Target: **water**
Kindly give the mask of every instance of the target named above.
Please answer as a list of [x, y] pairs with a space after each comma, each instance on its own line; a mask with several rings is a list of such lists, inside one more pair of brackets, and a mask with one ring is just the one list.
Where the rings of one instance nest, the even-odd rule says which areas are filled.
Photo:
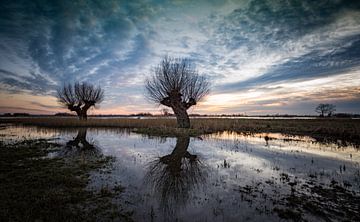
[[[317, 119], [320, 117], [312, 116], [190, 116], [191, 119], [204, 119], [208, 118], [215, 119], [275, 119], [279, 120], [284, 119], [282, 120], [291, 119], [304, 119], [302, 120], [311, 119]], [[176, 117], [174, 116], [90, 116], [87, 118], [92, 119], [176, 119]], [[20, 119], [25, 117], [18, 116], [20, 117], [0, 117], [0, 119]], [[77, 117], [75, 116], [56, 116], [56, 118], [72, 118], [77, 119]], [[26, 116], [25, 118], [39, 118], [39, 116]], [[41, 116], [41, 118], [54, 118], [54, 116]], [[359, 119], [357, 118], [350, 118], [353, 119]]]
[[310, 137], [297, 137], [280, 134], [242, 134], [226, 132], [193, 138], [186, 137], [172, 138], [150, 137], [121, 130], [89, 129], [69, 130], [45, 129], [30, 127], [17, 127], [9, 125], [0, 127], [0, 139], [10, 143], [17, 140], [43, 138], [50, 139], [63, 145], [64, 149], [50, 155], [64, 158], [75, 155], [81, 155], [85, 158], [95, 158], [99, 155], [114, 156], [115, 160], [109, 173], [93, 172], [88, 188], [92, 189], [111, 188], [119, 184], [125, 188], [124, 192], [114, 200], [134, 213], [133, 217], [135, 221], [239, 221], [245, 220], [258, 221], [277, 221], [281, 219], [299, 218], [312, 221], [353, 219], [358, 220], [360, 193], [360, 153], [356, 147], [319, 143]]

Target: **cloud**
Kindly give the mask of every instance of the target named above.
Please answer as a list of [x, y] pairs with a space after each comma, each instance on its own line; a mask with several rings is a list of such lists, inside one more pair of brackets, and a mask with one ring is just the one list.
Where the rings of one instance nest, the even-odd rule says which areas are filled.
[[[114, 68], [133, 63], [141, 59], [141, 51], [146, 51], [143, 34], [139, 34], [139, 27], [141, 22], [151, 10], [146, 5], [138, 3], [127, 3], [121, 6], [119, 1], [84, 1], [62, 2], [47, 1], [43, 2], [32, 1], [21, 4], [11, 3], [4, 8], [6, 20], [1, 23], [1, 37], [14, 39], [11, 43], [21, 48], [16, 51], [22, 51], [30, 61], [38, 66], [42, 75], [50, 75], [58, 83], [76, 80], [85, 80], [89, 77], [101, 79], [112, 73]], [[24, 44], [16, 43], [17, 39]], [[128, 52], [120, 54], [116, 52]], [[10, 58], [5, 56], [5, 60]], [[2, 51], [3, 55], [7, 53]]]
[[345, 42], [347, 37], [352, 37], [359, 34], [360, 17], [351, 6], [342, 2], [332, 4], [319, 1], [315, 3], [306, 3], [306, 1], [287, 1], [282, 4], [275, 4], [277, 1], [251, 1], [248, 5], [235, 10], [226, 16], [221, 16], [211, 17], [210, 21], [216, 27], [209, 34], [210, 37], [207, 43], [201, 48], [205, 48], [210, 65], [210, 70], [221, 77], [218, 81], [221, 83], [232, 83], [235, 81], [243, 81], [248, 79], [266, 74], [268, 70], [291, 59], [310, 54], [315, 49], [325, 51], [335, 49], [340, 44]]
[[49, 105], [41, 103], [34, 101], [29, 102], [33, 105], [36, 105], [34, 106], [40, 107], [44, 109], [58, 109], [63, 108], [59, 105]]
[[[105, 89], [106, 99], [102, 105], [102, 110], [128, 110], [120, 107], [129, 107], [134, 110], [138, 107], [139, 111], [155, 109], [153, 105], [146, 102], [144, 98], [143, 81], [164, 55], [190, 57], [196, 64], [200, 72], [208, 76], [213, 85], [212, 96], [217, 98], [224, 94], [230, 94], [257, 97], [264, 91], [273, 93], [273, 98], [263, 102], [253, 103], [249, 109], [259, 110], [263, 107], [274, 107], [280, 104], [290, 104], [281, 98], [281, 90], [292, 84], [331, 77], [352, 73], [360, 67], [360, 2], [342, 0], [326, 1], [279, 1], [261, 0], [193, 1], [183, 0], [167, 2], [154, 0], [140, 1], [86, 1], [76, 0], [74, 1], [2, 1], [0, 9], [0, 81], [1, 91], [17, 94], [26, 92], [35, 95], [54, 95], [55, 89], [63, 83], [77, 81], [88, 81], [100, 85]], [[218, 110], [229, 112], [242, 109], [243, 104], [234, 103], [225, 104], [225, 100], [219, 99], [217, 106], [203, 105], [208, 110]], [[321, 97], [321, 92], [341, 92], [342, 88], [335, 82], [331, 82], [333, 88], [320, 91], [316, 95], [305, 94], [295, 90], [302, 98], [306, 95], [311, 100]], [[354, 76], [354, 82], [345, 89], [354, 88], [358, 83], [360, 77]], [[40, 108], [47, 109], [47, 103], [36, 104]]]
[[5, 87], [1, 89], [6, 90], [4, 89], [8, 88], [8, 91], [16, 92], [20, 92], [25, 90], [32, 93], [41, 94], [45, 94], [54, 88], [54, 85], [50, 82], [43, 76], [39, 74], [31, 72], [30, 70], [30, 76], [23, 76], [19, 74], [8, 71], [1, 69], [0, 68], [1, 77], [0, 75], [1, 84]]
[[[251, 78], [247, 80], [229, 84], [225, 84], [218, 87], [218, 91], [235, 91], [253, 87], [257, 85], [262, 85], [271, 83], [275, 84], [278, 82], [290, 81], [302, 79], [314, 79], [326, 76], [337, 75], [340, 73], [358, 70], [360, 66], [360, 35], [355, 36], [350, 38], [346, 38], [335, 43], [340, 45], [333, 50], [326, 49], [324, 50], [314, 50], [308, 53], [295, 58], [292, 58], [283, 63], [272, 65], [265, 73], [258, 77]], [[331, 46], [335, 46], [334, 42]]]
[[21, 113], [23, 112], [27, 113], [44, 114], [44, 110], [42, 109], [25, 108], [21, 107], [4, 106], [0, 106], [0, 110], [1, 109], [3, 113]]
[[[346, 104], [355, 104], [360, 98], [360, 81], [355, 79], [360, 74], [357, 70], [356, 72], [344, 73], [335, 76], [323, 77], [314, 79], [287, 81], [255, 87], [251, 87], [238, 92], [225, 93], [210, 95], [205, 102], [201, 103], [201, 109], [208, 109], [215, 113], [220, 113], [224, 110], [228, 110], [234, 112], [246, 112], [254, 114], [250, 110], [262, 110], [268, 113], [272, 110], [277, 110], [271, 113], [286, 113], [286, 111], [292, 110], [292, 113], [303, 114], [307, 114], [312, 113], [314, 104], [323, 103]], [[358, 108], [354, 105], [352, 108], [347, 107], [348, 112], [357, 112]], [[299, 106], [299, 104], [305, 104], [304, 107]], [[301, 113], [299, 107], [301, 107]]]

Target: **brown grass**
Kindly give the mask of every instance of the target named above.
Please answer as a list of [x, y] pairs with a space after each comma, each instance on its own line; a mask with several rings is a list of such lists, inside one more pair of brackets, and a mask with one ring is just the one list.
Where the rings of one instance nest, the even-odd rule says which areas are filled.
[[[340, 140], [357, 144], [360, 144], [360, 119], [337, 119], [335, 118], [311, 119], [236, 119], [203, 118], [199, 119], [191, 119], [192, 126], [190, 132], [191, 135], [201, 135], [199, 134], [218, 132], [227, 130], [231, 131], [256, 133], [254, 132], [272, 132], [289, 134], [294, 135], [307, 135], [322, 140], [329, 140], [333, 141]], [[126, 128], [135, 129], [139, 132], [161, 135], [175, 135], [184, 131], [176, 128], [176, 120], [160, 118], [156, 119], [141, 119], [123, 118], [101, 119], [89, 119], [86, 121], [81, 121], [75, 118], [62, 118], [56, 117], [52, 118], [46, 117], [40, 118], [4, 118], [0, 119], [0, 123], [9, 123], [25, 125], [29, 125], [47, 127], [61, 127], [65, 128], [78, 127], [99, 127]]]

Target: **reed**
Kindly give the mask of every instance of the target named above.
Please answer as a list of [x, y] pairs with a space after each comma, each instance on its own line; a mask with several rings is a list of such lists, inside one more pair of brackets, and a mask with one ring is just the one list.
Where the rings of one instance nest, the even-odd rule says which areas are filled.
[[[324, 140], [330, 140], [334, 141], [339, 140], [360, 144], [360, 119], [342, 119], [330, 118], [308, 119], [234, 119], [226, 118], [222, 119], [216, 118], [193, 118], [191, 122], [190, 134], [194, 136], [206, 133], [211, 133], [224, 131], [247, 132], [253, 133], [260, 132], [264, 132], [281, 133], [293, 135], [304, 135], [311, 136], [317, 139]], [[87, 127], [92, 128], [126, 128], [135, 130], [143, 133], [169, 136], [178, 134], [185, 131], [176, 128], [176, 120], [166, 118], [144, 119], [122, 118], [101, 119], [97, 118], [91, 118], [86, 121], [81, 121], [76, 118], [50, 117], [38, 117], [36, 118], [1, 118], [0, 123], [6, 123], [37, 126], [44, 127], [67, 128]]]

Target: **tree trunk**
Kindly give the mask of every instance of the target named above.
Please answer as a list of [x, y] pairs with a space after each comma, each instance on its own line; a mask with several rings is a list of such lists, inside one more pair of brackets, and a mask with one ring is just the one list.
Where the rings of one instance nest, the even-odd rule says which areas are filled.
[[76, 111], [77, 115], [80, 121], [82, 118], [82, 116], [81, 111]]
[[87, 120], [87, 112], [89, 108], [85, 106], [84, 106], [81, 111], [81, 119], [83, 120]]
[[71, 111], [76, 112], [77, 115], [80, 120], [82, 119], [81, 110], [82, 109], [78, 106], [70, 106], [67, 108]]
[[81, 112], [82, 118], [83, 120], [87, 120], [87, 112], [90, 107], [94, 105], [93, 103], [85, 103], [85, 104], [82, 108]]
[[190, 120], [186, 109], [182, 104], [178, 104], [178, 105], [172, 107], [173, 110], [176, 116], [177, 122], [178, 127], [181, 128], [190, 128]]
[[87, 110], [83, 110], [81, 116], [82, 116], [82, 120], [87, 120]]

